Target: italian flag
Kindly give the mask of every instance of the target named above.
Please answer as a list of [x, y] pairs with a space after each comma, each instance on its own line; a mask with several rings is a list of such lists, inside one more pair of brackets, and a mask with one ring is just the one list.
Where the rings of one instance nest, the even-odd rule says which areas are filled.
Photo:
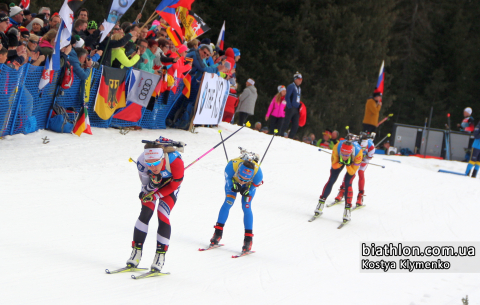
[[86, 107], [83, 107], [82, 109], [72, 132], [78, 136], [81, 136], [82, 133], [86, 133], [92, 135], [89, 118], [88, 115], [88, 111]]

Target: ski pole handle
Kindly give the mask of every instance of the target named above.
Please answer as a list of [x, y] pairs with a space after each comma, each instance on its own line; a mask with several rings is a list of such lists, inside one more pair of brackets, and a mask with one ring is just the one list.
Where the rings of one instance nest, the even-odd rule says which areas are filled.
[[267, 153], [270, 146], [275, 136], [278, 132], [277, 128], [276, 130], [275, 128], [274, 133], [268, 146], [260, 162], [259, 166], [261, 166], [261, 165], [266, 154]]
[[385, 137], [378, 143], [377, 144], [376, 146], [375, 144], [375, 148], [376, 148], [387, 138], [391, 136], [391, 135], [389, 132], [386, 137]]
[[319, 151], [324, 152], [330, 154], [332, 153], [325, 150], [319, 149]]

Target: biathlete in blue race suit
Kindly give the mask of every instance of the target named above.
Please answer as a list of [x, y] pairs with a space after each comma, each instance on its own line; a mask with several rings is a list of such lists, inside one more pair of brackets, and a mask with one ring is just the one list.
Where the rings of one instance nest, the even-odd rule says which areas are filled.
[[214, 246], [218, 244], [222, 237], [224, 226], [228, 218], [229, 212], [235, 201], [238, 193], [242, 195], [242, 207], [244, 214], [244, 220], [245, 234], [244, 245], [241, 252], [249, 252], [252, 246], [253, 228], [253, 215], [251, 205], [254, 196], [258, 187], [263, 184], [263, 174], [255, 158], [245, 158], [245, 153], [242, 157], [230, 160], [225, 169], [225, 177], [226, 181], [225, 186], [225, 200], [220, 210], [217, 222], [215, 226], [215, 232], [210, 241], [210, 247]]

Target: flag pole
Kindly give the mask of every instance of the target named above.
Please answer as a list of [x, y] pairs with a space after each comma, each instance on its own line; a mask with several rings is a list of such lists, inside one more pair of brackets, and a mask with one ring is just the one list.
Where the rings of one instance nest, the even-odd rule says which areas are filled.
[[[156, 14], [160, 15], [156, 12], [158, 11], [154, 11], [152, 14], [144, 24], [141, 28], [140, 26], [140, 30], [144, 28], [148, 23], [154, 20], [157, 16], [154, 15]], [[161, 13], [165, 8], [160, 11]]]
[[146, 4], [147, 0], [145, 0], [144, 4], [141, 10], [140, 15], [142, 13]]

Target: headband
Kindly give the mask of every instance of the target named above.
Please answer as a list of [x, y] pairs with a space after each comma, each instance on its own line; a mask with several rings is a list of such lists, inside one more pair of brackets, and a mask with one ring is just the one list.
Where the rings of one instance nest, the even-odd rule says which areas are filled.
[[255, 81], [250, 78], [246, 81], [252, 85], [256, 84], [255, 83]]
[[163, 148], [146, 148], [148, 149], [144, 149], [144, 159], [147, 160], [162, 159], [164, 155], [164, 153]]

